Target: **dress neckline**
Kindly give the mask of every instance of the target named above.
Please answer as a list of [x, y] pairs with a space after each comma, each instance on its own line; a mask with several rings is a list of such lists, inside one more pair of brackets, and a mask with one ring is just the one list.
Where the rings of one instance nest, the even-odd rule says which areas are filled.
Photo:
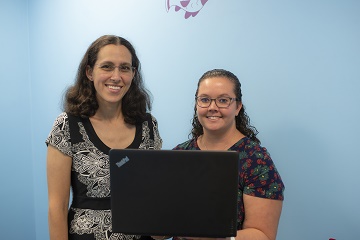
[[[249, 138], [245, 136], [246, 137], [243, 137], [240, 139], [226, 150], [223, 151], [231, 150], [236, 146], [240, 145], [240, 143], [241, 143], [247, 139]], [[200, 149], [199, 145], [198, 145], [197, 141], [199, 137], [196, 137], [194, 140], [194, 144], [196, 149], [199, 150], [207, 150], [205, 149]]]
[[[96, 133], [94, 128], [89, 118], [85, 118], [83, 121], [84, 127], [89, 137], [89, 140], [101, 151], [106, 154], [108, 154], [111, 148], [104, 143], [98, 136]], [[135, 136], [133, 142], [128, 146], [125, 148], [138, 148], [140, 144], [142, 138], [138, 136], [141, 135], [141, 124], [136, 124], [135, 127], [136, 127]]]

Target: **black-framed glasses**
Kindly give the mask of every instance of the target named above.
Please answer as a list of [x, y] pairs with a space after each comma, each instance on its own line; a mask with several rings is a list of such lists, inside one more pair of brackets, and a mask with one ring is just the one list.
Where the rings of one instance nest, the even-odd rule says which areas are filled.
[[205, 97], [197, 97], [195, 98], [198, 106], [202, 108], [206, 108], [210, 106], [212, 101], [214, 101], [217, 107], [220, 108], [225, 108], [229, 107], [232, 102], [237, 101], [238, 101], [238, 98], [224, 97], [220, 97], [212, 99], [213, 98]]
[[121, 75], [131, 76], [135, 71], [137, 69], [129, 64], [122, 64], [118, 66], [113, 65], [113, 64], [106, 63], [104, 64], [94, 64], [99, 67], [99, 69], [105, 73], [109, 73], [109, 74], [114, 72], [115, 68], [119, 68], [118, 69]]

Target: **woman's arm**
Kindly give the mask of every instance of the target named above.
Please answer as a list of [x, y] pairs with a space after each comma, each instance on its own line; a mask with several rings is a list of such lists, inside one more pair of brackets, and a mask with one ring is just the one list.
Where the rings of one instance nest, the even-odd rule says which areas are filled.
[[67, 220], [69, 200], [70, 195], [71, 171], [72, 159], [55, 148], [50, 145], [49, 144], [47, 152], [47, 172], [48, 194], [49, 207], [48, 211], [49, 231], [51, 240], [68, 240], [68, 229]]
[[254, 197], [244, 194], [243, 197], [245, 212], [245, 219], [243, 225], [243, 229], [238, 231], [237, 232], [236, 240], [275, 240], [282, 208], [282, 201], [256, 197]]

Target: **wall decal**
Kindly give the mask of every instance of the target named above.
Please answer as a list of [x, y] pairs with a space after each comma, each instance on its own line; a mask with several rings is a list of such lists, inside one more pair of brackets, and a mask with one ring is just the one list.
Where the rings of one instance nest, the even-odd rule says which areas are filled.
[[190, 16], [195, 17], [207, 2], [209, 0], [165, 0], [166, 8], [167, 11], [169, 11], [171, 7], [175, 6], [175, 11], [177, 12], [181, 9], [185, 11], [185, 16], [183, 17], [187, 20]]

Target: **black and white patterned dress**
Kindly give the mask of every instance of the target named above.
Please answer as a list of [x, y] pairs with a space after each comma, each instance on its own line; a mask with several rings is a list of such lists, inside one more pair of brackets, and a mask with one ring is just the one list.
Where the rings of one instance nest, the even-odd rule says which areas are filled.
[[[109, 151], [111, 149], [103, 143], [96, 134], [89, 119], [76, 117], [63, 112], [58, 116], [48, 137], [45, 144], [53, 146], [63, 153], [72, 157], [71, 184], [72, 192], [72, 203], [68, 213], [69, 233], [69, 239], [103, 240], [108, 239], [114, 240], [117, 239], [126, 240], [144, 238], [140, 236], [126, 235], [119, 233], [112, 233], [110, 203]], [[148, 113], [145, 121], [136, 125], [136, 132], [134, 140], [127, 148], [151, 149], [161, 149], [162, 145], [162, 140], [159, 133], [156, 119]]]

